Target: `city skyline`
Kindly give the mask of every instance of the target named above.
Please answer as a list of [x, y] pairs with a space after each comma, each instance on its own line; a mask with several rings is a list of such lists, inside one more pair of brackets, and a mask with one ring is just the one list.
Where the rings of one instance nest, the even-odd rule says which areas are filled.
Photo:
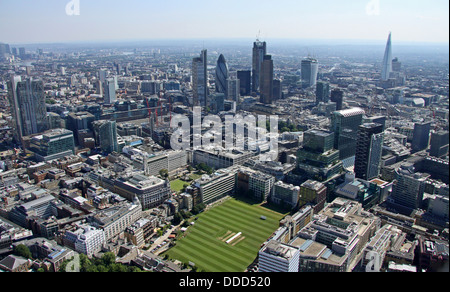
[[[388, 1], [379, 0], [355, 1], [341, 1], [337, 3], [327, 0], [311, 3], [304, 1], [285, 0], [277, 6], [269, 5], [267, 1], [257, 2], [251, 0], [242, 2], [230, 1], [221, 10], [218, 15], [216, 6], [203, 0], [188, 1], [172, 1], [168, 3], [160, 3], [136, 0], [132, 3], [121, 1], [87, 1], [83, 0], [47, 1], [36, 1], [30, 2], [1, 0], [0, 5], [0, 30], [3, 42], [13, 44], [28, 43], [81, 42], [165, 39], [258, 38], [266, 40], [277, 39], [384, 40], [390, 31], [395, 32], [396, 42], [418, 42], [449, 43], [448, 19], [448, 1], [437, 0], [429, 1]], [[70, 3], [79, 3], [79, 11], [74, 10]]]

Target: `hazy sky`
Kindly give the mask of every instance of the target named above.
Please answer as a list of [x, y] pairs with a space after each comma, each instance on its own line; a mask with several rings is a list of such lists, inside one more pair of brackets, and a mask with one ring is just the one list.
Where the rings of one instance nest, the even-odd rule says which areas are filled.
[[[208, 0], [0, 0], [0, 42], [15, 44], [88, 41], [129, 40], [195, 38], [255, 38], [259, 30], [261, 38], [267, 40], [280, 38], [297, 39], [337, 39], [386, 40], [390, 30], [397, 41], [432, 42], [449, 42], [449, 0], [279, 0], [228, 0], [224, 1]], [[66, 6], [70, 1], [79, 2], [79, 15], [67, 15]], [[77, 11], [69, 8], [70, 14]]]

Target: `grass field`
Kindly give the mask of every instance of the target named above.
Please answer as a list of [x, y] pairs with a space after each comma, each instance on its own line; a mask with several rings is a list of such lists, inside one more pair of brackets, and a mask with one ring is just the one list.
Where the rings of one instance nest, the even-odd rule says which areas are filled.
[[[172, 259], [176, 259], [186, 263], [193, 262], [199, 270], [206, 272], [242, 272], [253, 262], [257, 255], [261, 244], [266, 241], [271, 234], [279, 227], [279, 221], [285, 216], [282, 214], [257, 205], [253, 205], [231, 198], [222, 204], [213, 208], [208, 211], [201, 214], [195, 224], [189, 228], [185, 237], [177, 241], [175, 246], [165, 253]], [[267, 220], [262, 220], [260, 216], [265, 216]], [[234, 239], [227, 244], [226, 240]], [[233, 239], [234, 235], [238, 236]]]
[[171, 188], [171, 190], [175, 192], [180, 192], [183, 188], [185, 183], [186, 184], [190, 184], [187, 182], [183, 181], [179, 179], [175, 180], [170, 182]]

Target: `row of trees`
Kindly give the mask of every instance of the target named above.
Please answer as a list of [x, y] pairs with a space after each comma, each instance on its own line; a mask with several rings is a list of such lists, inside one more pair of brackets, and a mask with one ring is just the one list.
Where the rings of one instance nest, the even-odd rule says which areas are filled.
[[[83, 254], [79, 254], [80, 264], [80, 272], [121, 272], [125, 273], [132, 272], [144, 272], [140, 268], [126, 265], [120, 263], [116, 263], [116, 256], [111, 252], [107, 252], [100, 258], [88, 258], [88, 256]], [[59, 272], [66, 272], [67, 264], [71, 261], [69, 260], [63, 262], [60, 268]]]

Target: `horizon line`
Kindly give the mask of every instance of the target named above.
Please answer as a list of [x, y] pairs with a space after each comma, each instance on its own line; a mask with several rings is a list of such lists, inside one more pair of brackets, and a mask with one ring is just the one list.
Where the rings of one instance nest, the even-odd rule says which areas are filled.
[[[143, 42], [166, 41], [252, 41], [257, 39], [246, 37], [230, 37], [226, 38], [210, 37], [205, 38], [197, 37], [193, 37], [191, 38], [158, 38], [136, 39], [116, 39], [94, 40], [70, 40], [58, 41], [26, 42], [0, 42], [1, 43], [7, 44], [15, 46], [21, 45], [25, 46], [46, 45], [64, 45], [87, 44], [108, 44], [119, 43], [126, 44], [124, 43]], [[274, 37], [264, 41], [272, 40], [270, 41], [307, 42], [305, 41], [317, 42], [330, 42], [330, 45], [337, 42], [348, 42], [353, 44], [356, 43], [370, 43], [372, 44], [386, 42], [386, 39], [348, 39], [344, 38], [340, 39], [336, 38], [335, 39], [319, 38], [278, 38]], [[421, 45], [443, 45], [450, 46], [450, 41], [428, 41], [406, 40], [393, 40], [398, 45], [412, 44]]]

